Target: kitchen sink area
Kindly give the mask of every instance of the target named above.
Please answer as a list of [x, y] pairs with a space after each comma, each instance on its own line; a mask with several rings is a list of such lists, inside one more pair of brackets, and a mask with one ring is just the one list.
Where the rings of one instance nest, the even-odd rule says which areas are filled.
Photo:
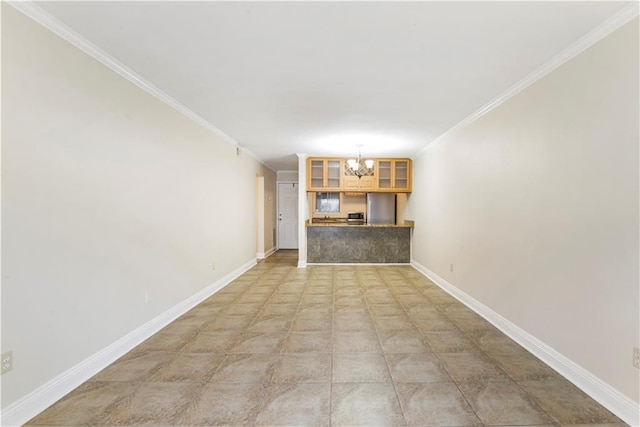
[[364, 225], [366, 224], [364, 212], [349, 212], [346, 217], [332, 217], [328, 216], [322, 217], [315, 217], [311, 219], [312, 224], [318, 224], [341, 225]]
[[[406, 195], [392, 193], [382, 194], [366, 193], [360, 196], [347, 196], [343, 193], [339, 195], [323, 193], [319, 194], [312, 193], [309, 197], [309, 211], [314, 213], [305, 221], [307, 238], [307, 262], [311, 264], [330, 264], [351, 263], [374, 264], [400, 264], [411, 263], [411, 238], [413, 222], [402, 219], [402, 210], [406, 203]], [[323, 212], [323, 208], [334, 208], [328, 210]]]
[[347, 218], [333, 217], [327, 217], [323, 218], [315, 217], [310, 221], [314, 224], [348, 224], [347, 222]]

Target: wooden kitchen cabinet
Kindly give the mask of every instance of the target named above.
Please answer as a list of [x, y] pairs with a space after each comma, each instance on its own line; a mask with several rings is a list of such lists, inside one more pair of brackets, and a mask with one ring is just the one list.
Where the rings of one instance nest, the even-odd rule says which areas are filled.
[[377, 177], [377, 191], [382, 192], [412, 192], [411, 171], [411, 159], [379, 159], [376, 161]]
[[309, 158], [307, 162], [307, 189], [310, 191], [341, 191], [342, 187], [342, 164], [341, 159], [325, 158]]
[[359, 178], [351, 172], [346, 164], [347, 159], [341, 158], [321, 158], [316, 157], [307, 159], [307, 191], [324, 191], [337, 192], [341, 191], [354, 192], [412, 192], [411, 169], [411, 160], [402, 158], [375, 159], [374, 168], [365, 175]]
[[367, 192], [371, 192], [375, 191], [376, 187], [376, 182], [374, 176], [364, 176], [360, 178], [356, 176], [345, 176], [343, 182], [343, 191]]
[[367, 175], [359, 177], [353, 174], [347, 163], [346, 158], [343, 162], [344, 177], [343, 178], [343, 191], [368, 192], [375, 191], [376, 185], [375, 170], [376, 172], [375, 163], [373, 169], [367, 171]]

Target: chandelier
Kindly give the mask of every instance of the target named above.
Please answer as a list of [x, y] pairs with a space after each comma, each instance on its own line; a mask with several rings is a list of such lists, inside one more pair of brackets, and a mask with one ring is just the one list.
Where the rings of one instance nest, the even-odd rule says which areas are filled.
[[374, 160], [370, 159], [362, 161], [361, 150], [362, 144], [357, 144], [358, 152], [357, 159], [351, 159], [347, 160], [347, 174], [357, 176], [359, 179], [363, 176], [369, 176], [373, 174]]

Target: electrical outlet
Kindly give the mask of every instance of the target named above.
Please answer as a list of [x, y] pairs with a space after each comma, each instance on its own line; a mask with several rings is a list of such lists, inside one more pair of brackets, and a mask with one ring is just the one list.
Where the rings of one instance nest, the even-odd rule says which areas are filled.
[[640, 349], [636, 347], [634, 347], [633, 352], [633, 364], [636, 368], [640, 369]]
[[454, 265], [452, 264], [450, 264], [450, 271], [453, 272], [454, 270]]
[[1, 356], [1, 374], [5, 374], [7, 372], [11, 371], [13, 368], [13, 356], [12, 351], [8, 351], [10, 352], [2, 353]]
[[216, 270], [216, 263], [214, 260], [212, 263], [212, 270]]

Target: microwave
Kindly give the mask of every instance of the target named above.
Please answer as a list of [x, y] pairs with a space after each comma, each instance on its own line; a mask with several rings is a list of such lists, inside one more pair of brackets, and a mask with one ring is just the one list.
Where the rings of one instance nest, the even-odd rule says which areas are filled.
[[349, 212], [347, 215], [347, 222], [348, 224], [357, 225], [363, 225], [364, 223], [364, 212]]

